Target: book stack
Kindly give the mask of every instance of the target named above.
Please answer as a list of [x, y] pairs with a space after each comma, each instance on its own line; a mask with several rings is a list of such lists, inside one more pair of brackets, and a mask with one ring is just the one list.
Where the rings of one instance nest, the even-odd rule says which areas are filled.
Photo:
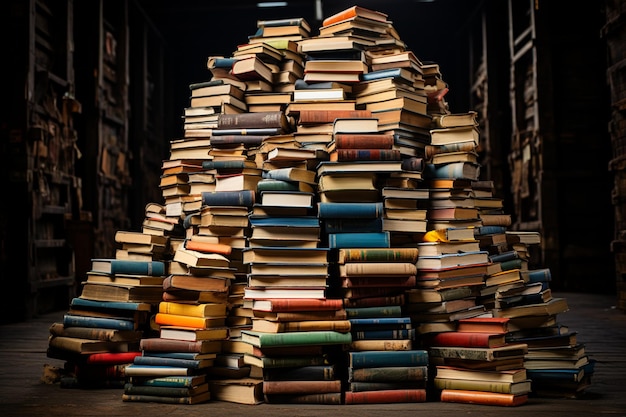
[[[504, 204], [503, 199], [494, 196], [494, 184], [492, 180], [478, 180], [472, 182], [473, 197], [474, 205], [478, 210], [481, 221], [483, 226], [498, 226], [507, 227], [511, 226], [512, 222], [511, 214], [504, 211]], [[492, 250], [496, 253], [496, 247]]]
[[[319, 109], [315, 110], [303, 110], [298, 113], [296, 128], [294, 135], [295, 140], [304, 147], [320, 148], [325, 149], [332, 142], [334, 121], [338, 118], [371, 118], [371, 112], [367, 110], [332, 110]], [[345, 90], [352, 89], [349, 85], [332, 82], [307, 84], [302, 80], [297, 80], [295, 84], [295, 89], [318, 88], [339, 88], [339, 84]]]
[[433, 334], [423, 340], [428, 349], [432, 362], [437, 367], [433, 385], [440, 391], [440, 401], [445, 402], [454, 402], [509, 406], [516, 406], [526, 403], [531, 389], [531, 384], [524, 367], [524, 356], [528, 349], [526, 343], [509, 343], [506, 339], [508, 319], [488, 317], [486, 318], [471, 318], [460, 320], [456, 331]]
[[64, 360], [67, 373], [61, 380], [62, 387], [70, 388], [104, 387], [121, 388], [125, 382], [125, 368], [133, 362], [135, 356], [140, 355], [139, 343], [144, 334], [149, 332], [149, 318], [152, 308], [151, 303], [131, 302], [97, 301], [76, 297], [71, 300], [70, 308], [63, 318], [63, 322], [55, 322], [50, 327], [50, 334], [47, 352], [47, 357]]
[[426, 384], [428, 377], [428, 368], [429, 356], [427, 350], [414, 350], [410, 348], [403, 350], [372, 350], [348, 352], [348, 378], [349, 386], [345, 394], [345, 404], [366, 404], [385, 403], [426, 402]]
[[350, 324], [347, 320], [340, 299], [310, 298], [288, 299], [254, 299], [253, 306], [255, 318], [252, 331], [243, 330], [242, 339], [253, 347], [252, 353], [243, 355], [245, 362], [263, 369], [263, 392], [265, 401], [269, 403], [299, 403], [340, 404], [342, 397], [342, 377], [338, 370], [338, 362], [341, 358], [343, 346], [351, 342]]
[[392, 246], [415, 246], [416, 242], [420, 242], [427, 231], [428, 221], [427, 221], [429, 190], [424, 188], [383, 186], [381, 192], [384, 210], [382, 222], [382, 227], [384, 231], [390, 231]]
[[448, 114], [450, 113], [449, 106], [445, 98], [446, 95], [449, 91], [448, 84], [443, 78], [440, 66], [438, 63], [431, 61], [422, 61], [422, 67], [424, 82], [424, 89], [427, 95], [427, 110], [428, 114], [435, 116], [435, 115]]
[[528, 270], [528, 260], [520, 257], [518, 252], [514, 250], [505, 250], [501, 252], [489, 255], [490, 262], [485, 275], [485, 286], [480, 290], [479, 300], [485, 307], [491, 309], [495, 308], [495, 302], [496, 294], [510, 292], [515, 293], [524, 292], [526, 275], [521, 272]]
[[[222, 83], [231, 85], [244, 92], [247, 88], [245, 81], [241, 80], [233, 71], [233, 67], [237, 60], [235, 57], [213, 56], [209, 56], [207, 60], [207, 68], [211, 74], [211, 81], [221, 81]], [[211, 99], [207, 99], [201, 98], [190, 102], [190, 107], [196, 105], [213, 107], [218, 114], [237, 114], [247, 112], [247, 105], [239, 92], [235, 90], [234, 94], [220, 94]], [[206, 137], [206, 131], [201, 134]]]

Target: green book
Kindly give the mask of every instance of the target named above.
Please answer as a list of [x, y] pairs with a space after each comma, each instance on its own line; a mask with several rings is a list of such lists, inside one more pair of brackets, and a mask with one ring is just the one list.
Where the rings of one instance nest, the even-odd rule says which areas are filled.
[[316, 344], [319, 345], [348, 344], [352, 342], [352, 338], [350, 333], [343, 333], [332, 331], [314, 331], [300, 332], [278, 333], [267, 333], [248, 331], [242, 331], [242, 340], [257, 347], [286, 346], [295, 346]]

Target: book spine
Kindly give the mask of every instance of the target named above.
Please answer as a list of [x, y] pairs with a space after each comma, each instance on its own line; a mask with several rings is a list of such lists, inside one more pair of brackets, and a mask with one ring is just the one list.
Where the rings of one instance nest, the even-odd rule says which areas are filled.
[[164, 377], [152, 378], [130, 377], [128, 380], [134, 387], [140, 386], [163, 387], [180, 387], [178, 388], [190, 387], [194, 385], [195, 376], [168, 376]]
[[330, 16], [326, 18], [321, 22], [323, 27], [332, 25], [333, 23], [337, 23], [357, 16], [356, 6], [354, 6], [349, 8]]
[[192, 369], [198, 369], [200, 366], [200, 361], [196, 360], [169, 358], [160, 357], [152, 356], [139, 356], [135, 358], [133, 363], [136, 365], [163, 366], [182, 367]]
[[428, 374], [428, 366], [397, 366], [393, 367], [357, 368], [359, 369], [348, 368], [349, 373], [348, 378], [348, 382], [386, 382], [409, 381], [426, 381]]
[[353, 382], [348, 385], [348, 390], [352, 392], [375, 391], [384, 390], [407, 389], [426, 389], [426, 381], [415, 381], [411, 382], [401, 381], [397, 381], [395, 382]]
[[414, 275], [417, 273], [417, 269], [414, 263], [406, 263], [402, 262], [388, 263], [364, 262], [365, 263], [351, 262], [340, 266], [340, 276], [344, 277], [357, 276], [373, 276], [401, 275], [403, 276], [410, 275]]
[[388, 248], [390, 245], [390, 236], [389, 232], [365, 232], [361, 233], [334, 233], [328, 235], [329, 247], [332, 248], [353, 248], [357, 247], [362, 248]]
[[83, 381], [108, 380], [124, 378], [126, 377], [126, 369], [130, 364], [120, 364], [96, 366], [84, 363], [74, 364], [73, 369], [74, 373], [79, 381]]
[[344, 303], [346, 307], [368, 307], [386, 305], [394, 306], [397, 305], [403, 305], [405, 298], [403, 293], [398, 295], [382, 296], [372, 296], [350, 299], [345, 299]]
[[511, 388], [511, 384], [504, 382], [486, 381], [474, 380], [452, 379], [441, 378], [435, 377], [434, 382], [434, 387], [441, 390], [446, 389], [465, 390], [486, 391], [500, 393], [510, 393]]
[[428, 342], [430, 346], [453, 347], [489, 347], [489, 345], [493, 335], [488, 333], [460, 332], [444, 332], [442, 333], [434, 334], [429, 338]]
[[393, 403], [426, 402], [426, 390], [422, 388], [423, 389], [396, 389], [390, 390], [368, 391], [357, 392], [349, 391], [345, 392], [345, 404], [372, 404]]
[[299, 187], [297, 183], [293, 181], [289, 181], [269, 178], [264, 178], [257, 183], [257, 192], [270, 191], [299, 191]]
[[268, 381], [266, 379], [263, 383], [263, 394], [300, 394], [315, 393], [319, 394], [324, 393], [341, 392], [341, 380], [317, 381], [313, 380], [309, 381]]
[[336, 218], [333, 218], [324, 220], [324, 229], [326, 233], [357, 232], [382, 232], [382, 218], [366, 219]]
[[264, 373], [264, 381], [296, 381], [319, 380], [329, 381], [337, 379], [337, 373], [334, 365], [313, 365], [309, 366], [305, 366], [292, 368], [275, 368], [267, 369]]
[[343, 304], [342, 299], [320, 299], [322, 300], [314, 299], [273, 299], [271, 302], [271, 311], [277, 312], [284, 311], [295, 311], [318, 310], [337, 310], [342, 308]]
[[[303, 367], [310, 366], [318, 366], [327, 364], [327, 359], [322, 356], [286, 356], [284, 357], [265, 357], [261, 358], [264, 369], [279, 368]], [[244, 362], [246, 358], [244, 355]]]
[[166, 352], [170, 351], [187, 352], [196, 352], [194, 353], [201, 352], [202, 342], [198, 341], [191, 341], [157, 338], [148, 338], [140, 340], [140, 349], [146, 351], [162, 351]]
[[[50, 334], [54, 336], [61, 336], [95, 340], [110, 341], [120, 341], [119, 332], [117, 329], [92, 328], [79, 326], [66, 327], [61, 323], [53, 323], [50, 328]], [[137, 339], [141, 338], [142, 333], [141, 331], [136, 332]]]
[[282, 128], [285, 124], [285, 114], [281, 111], [277, 111], [275, 112], [245, 113], [233, 114], [220, 114], [218, 120], [218, 129], [263, 128]]
[[406, 351], [412, 349], [412, 340], [357, 340], [352, 342], [349, 346], [351, 350], [358, 351]]
[[203, 205], [214, 206], [241, 206], [252, 207], [255, 201], [255, 190], [241, 190], [239, 191], [231, 191], [209, 192], [202, 192], [202, 201]]
[[425, 158], [430, 159], [437, 154], [453, 152], [470, 152], [475, 151], [476, 145], [472, 142], [460, 142], [456, 143], [441, 145], [425, 145]]
[[106, 365], [128, 364], [133, 363], [135, 357], [140, 356], [141, 352], [116, 352], [96, 353], [88, 355], [85, 359], [85, 363], [91, 364]]
[[547, 282], [551, 281], [551, 270], [547, 268], [532, 270], [522, 272], [527, 275], [528, 283], [543, 282]]
[[[373, 133], [369, 134], [345, 133], [334, 135], [335, 146], [337, 150], [342, 150], [347, 151], [351, 150], [355, 151], [364, 150], [394, 150], [392, 149], [394, 142], [394, 136], [390, 134], [377, 134]], [[355, 160], [353, 159], [345, 159], [348, 160]]]
[[424, 173], [426, 178], [465, 178], [465, 175], [463, 171], [464, 163], [452, 163], [437, 165], [430, 163], [425, 165]]
[[349, 307], [345, 309], [347, 314], [348, 318], [352, 319], [355, 318], [364, 318], [387, 317], [400, 317], [402, 311], [401, 306], [397, 305], [392, 305], [388, 306], [387, 305], [383, 306], [363, 307]]
[[155, 395], [122, 394], [122, 402], [152, 402], [156, 403], [177, 404], [191, 404], [199, 402], [204, 402], [210, 400], [210, 393], [205, 393], [202, 399], [197, 399], [192, 396], [180, 397], [170, 397]]
[[401, 167], [402, 170], [405, 171], [422, 172], [424, 169], [425, 163], [423, 158], [419, 157], [410, 157], [402, 160]]
[[184, 397], [190, 395], [190, 387], [179, 387], [157, 386], [151, 386], [135, 385], [130, 383], [126, 383], [124, 387], [124, 394], [131, 395], [149, 395], [169, 397]]
[[158, 261], [133, 261], [129, 260], [113, 259], [111, 262], [111, 274], [133, 274], [140, 275], [161, 276], [165, 275], [165, 266], [164, 262]]
[[350, 331], [351, 325], [348, 320], [332, 320], [312, 321], [291, 322], [285, 322], [281, 324], [284, 326], [283, 331], [295, 332], [300, 331], [313, 331], [330, 330], [345, 333]]
[[502, 234], [506, 232], [506, 227], [504, 226], [491, 225], [489, 226], [480, 226], [475, 228], [474, 231], [475, 236], [482, 236], [494, 234]]
[[96, 317], [71, 315], [72, 314], [65, 314], [63, 318], [63, 325], [66, 327], [78, 327], [99, 328], [123, 330], [135, 330], [137, 325], [136, 321], [113, 318]]
[[409, 350], [407, 351], [367, 351], [349, 352], [350, 366], [354, 369], [363, 368], [394, 366], [424, 366], [428, 365], [428, 352], [425, 350]]
[[347, 248], [339, 250], [339, 263], [354, 262], [416, 262], [418, 255], [418, 248], [394, 248], [384, 249], [372, 248], [366, 249]]
[[364, 203], [346, 203], [324, 202], [320, 202], [318, 205], [318, 216], [320, 219], [339, 218], [377, 218], [382, 216], [383, 212], [383, 206], [382, 202]]
[[228, 255], [232, 253], [232, 247], [228, 245], [224, 244], [216, 243], [204, 242], [192, 240], [187, 240], [185, 243], [185, 248], [206, 253], [216, 253], [224, 255]]
[[202, 162], [202, 168], [205, 170], [240, 170], [245, 168], [245, 161], [239, 160], [209, 160]]
[[138, 311], [145, 307], [149, 307], [150, 305], [145, 303], [131, 302], [100, 301], [85, 299], [76, 297], [71, 300], [70, 306], [75, 307], [81, 307], [98, 308], [116, 310], [116, 309], [125, 310], [129, 310]]
[[369, 72], [362, 75], [362, 81], [371, 81], [383, 79], [388, 78], [396, 78], [401, 76], [401, 72], [400, 68], [392, 68], [390, 69], [385, 69], [374, 71]]
[[164, 302], [159, 303], [158, 310], [159, 313], [199, 317], [205, 317], [206, 308], [205, 304], [200, 304], [196, 305], [192, 304], [188, 304], [164, 301]]
[[441, 391], [440, 398], [441, 402], [447, 402], [466, 403], [503, 406], [516, 406], [525, 403], [528, 397], [526, 394], [517, 396], [510, 394], [506, 394], [481, 391], [458, 390], [445, 389]]
[[263, 333], [257, 333], [260, 343], [259, 347], [270, 346], [277, 346], [282, 345], [286, 346], [290, 345], [313, 344], [347, 344], [352, 342], [350, 333], [344, 333], [332, 331], [309, 331], [307, 332], [279, 333], [275, 334]]
[[166, 326], [177, 326], [195, 328], [206, 328], [206, 319], [202, 317], [198, 317], [163, 313], [157, 313], [154, 318], [155, 323], [159, 325]]
[[303, 26], [303, 18], [288, 18], [284, 19], [261, 20], [257, 21], [257, 27], [270, 27], [293, 26]]
[[355, 331], [351, 331], [352, 336], [354, 340], [366, 340], [370, 339], [374, 340], [389, 339], [393, 340], [398, 339], [410, 339], [414, 338], [415, 333], [415, 329], [392, 329], [388, 330], [371, 330]]
[[[367, 110], [302, 110], [299, 115], [298, 122], [301, 124], [321, 124], [332, 123], [335, 119], [340, 118], [365, 117], [367, 118], [372, 117], [371, 111]], [[298, 84], [300, 85], [307, 84], [303, 82]]]
[[432, 357], [452, 358], [487, 361], [493, 360], [493, 355], [488, 349], [467, 349], [454, 347], [434, 346], [429, 348], [429, 352]]
[[519, 258], [519, 254], [518, 252], [513, 250], [514, 251], [508, 251], [497, 254], [493, 254], [489, 256], [490, 261], [494, 263], [499, 262], [509, 261], [511, 260], [518, 259]]
[[291, 394], [287, 395], [265, 395], [264, 398], [266, 403], [271, 404], [318, 404], [339, 405], [343, 404], [341, 393], [325, 393], [321, 394], [313, 393], [308, 394], [296, 395]]
[[220, 148], [221, 147], [233, 147], [237, 146], [242, 145], [247, 148], [252, 147], [260, 146], [263, 140], [267, 136], [259, 135], [217, 135], [211, 137], [211, 146]]
[[[366, 160], [381, 161], [390, 160], [397, 161], [401, 160], [401, 155], [399, 150], [395, 149], [338, 149], [336, 155], [336, 161], [359, 161]], [[332, 156], [330, 160], [333, 160]]]

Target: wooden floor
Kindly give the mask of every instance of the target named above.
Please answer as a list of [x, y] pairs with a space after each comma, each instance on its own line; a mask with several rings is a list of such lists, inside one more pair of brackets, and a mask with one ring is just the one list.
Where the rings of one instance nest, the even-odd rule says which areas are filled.
[[41, 383], [44, 365], [63, 366], [62, 361], [46, 358], [48, 327], [63, 316], [64, 311], [48, 314], [22, 323], [0, 326], [0, 416], [12, 417], [23, 416], [81, 416], [135, 416], [165, 413], [169, 416], [251, 416], [253, 412], [256, 417], [281, 415], [290, 416], [315, 416], [326, 414], [348, 416], [414, 416], [419, 414], [440, 417], [467, 415], [486, 416], [551, 416], [626, 416], [626, 314], [615, 308], [616, 300], [614, 296], [565, 293], [555, 295], [567, 298], [571, 310], [559, 316], [560, 322], [577, 331], [579, 340], [585, 344], [588, 352], [597, 362], [592, 385], [580, 399], [561, 399], [531, 398], [527, 404], [514, 408], [433, 402], [408, 404], [346, 405], [339, 406], [262, 404], [253, 406], [215, 401], [197, 405], [169, 405], [145, 403], [128, 403], [121, 401], [121, 389], [84, 390], [80, 389], [62, 389], [58, 385]]

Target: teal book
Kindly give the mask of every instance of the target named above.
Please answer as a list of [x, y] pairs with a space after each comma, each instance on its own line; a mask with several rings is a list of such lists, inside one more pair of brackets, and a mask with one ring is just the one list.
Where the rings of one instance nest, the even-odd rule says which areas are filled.
[[361, 81], [370, 81], [383, 79], [388, 78], [397, 78], [401, 77], [403, 72], [401, 68], [390, 68], [392, 69], [387, 69], [372, 71], [371, 72], [362, 74]]
[[398, 305], [386, 305], [382, 306], [362, 307], [346, 307], [345, 310], [347, 314], [348, 319], [363, 318], [393, 317], [400, 317], [402, 313], [402, 307]]
[[328, 234], [328, 242], [330, 248], [390, 248], [390, 236], [389, 232], [347, 232], [345, 233], [336, 233]]
[[238, 191], [208, 191], [202, 192], [202, 201], [203, 205], [212, 206], [239, 206], [252, 207], [255, 201], [255, 190], [240, 190]]
[[528, 279], [527, 283], [544, 282], [551, 282], [551, 270], [548, 268], [541, 268], [539, 269], [535, 269], [526, 271], [522, 271], [522, 274]]
[[510, 261], [515, 259], [519, 259], [519, 254], [517, 251], [513, 250], [508, 250], [510, 251], [500, 252], [502, 253], [493, 254], [489, 256], [489, 260], [494, 263], [501, 262]]
[[202, 168], [205, 170], [215, 170], [219, 171], [236, 170], [242, 170], [250, 165], [243, 160], [206, 160], [202, 162]]
[[64, 314], [63, 319], [63, 323], [64, 327], [73, 327], [96, 328], [123, 330], [128, 330], [132, 331], [137, 329], [137, 323], [133, 320], [129, 319], [101, 317]]
[[300, 191], [300, 188], [298, 182], [294, 181], [281, 180], [277, 179], [269, 178], [262, 178], [257, 184], [257, 192], [268, 191]]
[[251, 215], [249, 218], [250, 225], [253, 227], [263, 226], [290, 227], [320, 227], [320, 223], [318, 218], [314, 216], [277, 217], [269, 216], [259, 216]]
[[198, 369], [203, 368], [209, 366], [212, 362], [212, 360], [204, 360], [188, 359], [172, 358], [153, 356], [139, 356], [135, 358], [133, 364], [135, 365], [158, 366], [164, 366], [194, 369]]
[[438, 165], [435, 165], [431, 163], [425, 165], [423, 173], [425, 179], [448, 178], [461, 178], [473, 180], [477, 180], [480, 172], [480, 166], [481, 165], [469, 162], [455, 162]]
[[526, 371], [528, 379], [531, 379], [533, 384], [540, 383], [555, 383], [553, 384], [568, 382], [580, 382], [585, 374], [585, 370], [583, 366], [582, 368], [568, 369], [527, 369]]
[[353, 203], [349, 202], [345, 203], [327, 202], [320, 202], [318, 205], [318, 217], [321, 219], [344, 218], [353, 219], [357, 218], [361, 219], [370, 218], [378, 218], [382, 216], [383, 212], [383, 202]]
[[150, 261], [128, 260], [109, 258], [95, 258], [91, 260], [92, 264], [91, 270], [95, 272], [101, 272], [115, 275], [116, 274], [141, 275], [160, 276], [164, 276], [166, 271], [165, 268], [165, 263], [161, 261]]
[[70, 305], [72, 307], [84, 308], [88, 309], [109, 310], [148, 311], [152, 310], [152, 304], [149, 303], [133, 302], [99, 301], [86, 299], [76, 297], [71, 300]]
[[349, 366], [354, 369], [363, 368], [383, 367], [406, 366], [427, 366], [429, 358], [427, 350], [408, 350], [404, 351], [362, 351], [348, 352], [349, 358]]
[[175, 376], [168, 376], [153, 378], [132, 377], [128, 380], [135, 386], [171, 387], [180, 387], [178, 388], [196, 386], [206, 382], [206, 375], [201, 374], [199, 375]]
[[504, 226], [491, 225], [487, 225], [485, 226], [481, 226], [474, 228], [474, 234], [476, 237], [489, 235], [496, 234], [502, 234], [506, 232], [507, 228]]
[[383, 232], [383, 225], [382, 218], [377, 218], [370, 219], [350, 218], [333, 218], [325, 219], [323, 224], [325, 233], [359, 232]]
[[277, 333], [266, 333], [244, 330], [242, 333], [242, 340], [259, 348], [275, 346], [294, 346], [315, 344], [320, 345], [348, 344], [352, 342], [352, 337], [350, 333], [343, 333], [332, 331], [313, 331], [299, 332]]

